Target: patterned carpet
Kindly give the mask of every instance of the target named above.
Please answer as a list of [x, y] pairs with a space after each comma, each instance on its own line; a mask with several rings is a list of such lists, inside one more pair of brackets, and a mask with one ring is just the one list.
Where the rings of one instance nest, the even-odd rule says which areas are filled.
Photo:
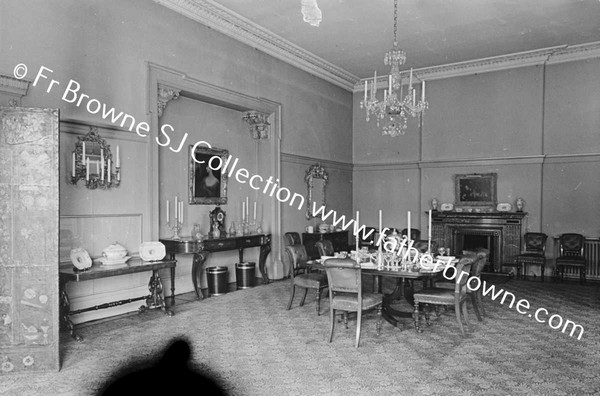
[[529, 282], [513, 280], [500, 286], [529, 301], [533, 309], [543, 307], [583, 326], [586, 332], [579, 341], [485, 297], [484, 301], [489, 316], [484, 323], [479, 323], [470, 309], [472, 328], [466, 339], [460, 336], [453, 311], [449, 310], [418, 335], [407, 318], [404, 332], [385, 323], [381, 335], [375, 335], [375, 314], [365, 316], [360, 348], [354, 348], [355, 321], [351, 321], [348, 331], [338, 323], [332, 344], [327, 342], [329, 329], [328, 298], [322, 301], [322, 316], [316, 316], [314, 297], [309, 297], [304, 307], [298, 307], [299, 295], [290, 311], [285, 310], [288, 296], [289, 281], [281, 281], [196, 302], [175, 305], [175, 317], [168, 317], [157, 311], [133, 315], [81, 328], [81, 334], [87, 339], [82, 344], [69, 340], [62, 345], [62, 368], [60, 372], [29, 375], [0, 375], [0, 395], [93, 395], [121, 369], [143, 361], [156, 360], [172, 337], [183, 335], [191, 342], [193, 367], [213, 375], [231, 395], [557, 395], [600, 394], [600, 338], [599, 333], [600, 291], [597, 285], [587, 285]]

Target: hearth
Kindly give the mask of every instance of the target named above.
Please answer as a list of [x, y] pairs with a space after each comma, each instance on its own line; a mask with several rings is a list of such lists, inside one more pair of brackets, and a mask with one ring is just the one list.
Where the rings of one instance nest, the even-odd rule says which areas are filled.
[[490, 266], [487, 270], [493, 272], [504, 272], [502, 267], [503, 263], [512, 263], [521, 251], [521, 245], [522, 235], [526, 227], [525, 223], [526, 213], [520, 212], [492, 212], [488, 213], [466, 212], [434, 212], [432, 216], [432, 240], [436, 241], [439, 246], [449, 247], [453, 255], [461, 254], [463, 250], [473, 250], [480, 247], [490, 250]]

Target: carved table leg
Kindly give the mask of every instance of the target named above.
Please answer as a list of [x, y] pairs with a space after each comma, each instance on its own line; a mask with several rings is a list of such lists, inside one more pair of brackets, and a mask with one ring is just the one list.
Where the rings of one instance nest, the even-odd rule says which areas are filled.
[[202, 269], [206, 260], [208, 256], [208, 252], [202, 251], [194, 253], [192, 267], [192, 280], [195, 291], [198, 299], [203, 299], [204, 297], [200, 289], [200, 278], [202, 273]]
[[265, 267], [266, 258], [269, 254], [271, 250], [271, 239], [270, 235], [266, 237], [265, 243], [262, 244], [260, 248], [259, 261], [259, 268], [262, 274], [264, 284], [268, 284], [270, 281], [267, 274]]
[[170, 269], [171, 281], [171, 305], [172, 307], [175, 303], [175, 267], [171, 267]]
[[155, 308], [159, 308], [165, 311], [168, 316], [173, 316], [173, 312], [166, 308], [163, 292], [163, 286], [157, 270], [153, 270], [148, 286], [150, 292], [150, 296], [146, 300], [146, 308], [149, 309]]
[[76, 341], [80, 342], [84, 341], [82, 337], [76, 334], [75, 330], [74, 325], [70, 319], [70, 301], [66, 289], [66, 282], [60, 281], [60, 315], [61, 327], [62, 327], [68, 330], [70, 334]]

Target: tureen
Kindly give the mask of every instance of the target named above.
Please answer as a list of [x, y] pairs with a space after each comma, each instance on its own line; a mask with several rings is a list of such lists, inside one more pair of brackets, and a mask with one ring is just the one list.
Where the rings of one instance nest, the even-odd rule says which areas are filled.
[[127, 256], [127, 249], [123, 246], [118, 243], [119, 242], [115, 242], [102, 251], [103, 258], [104, 257], [110, 261], [115, 261], [123, 259]]

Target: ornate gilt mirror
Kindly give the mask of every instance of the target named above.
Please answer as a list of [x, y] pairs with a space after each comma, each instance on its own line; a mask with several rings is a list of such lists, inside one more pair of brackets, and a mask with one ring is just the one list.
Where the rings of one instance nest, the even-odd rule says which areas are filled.
[[317, 163], [310, 166], [306, 172], [305, 179], [307, 186], [307, 206], [306, 217], [309, 221], [313, 216], [313, 202], [317, 203], [317, 209], [321, 206], [326, 206], [326, 186], [328, 182], [328, 175], [325, 169]]
[[120, 183], [120, 168], [119, 147], [117, 146], [116, 158], [113, 158], [109, 145], [99, 135], [96, 127], [90, 127], [90, 132], [84, 136], [79, 136], [72, 154], [72, 159], [71, 180], [72, 184], [77, 184], [79, 180], [84, 180], [87, 188], [91, 189], [117, 187]]

